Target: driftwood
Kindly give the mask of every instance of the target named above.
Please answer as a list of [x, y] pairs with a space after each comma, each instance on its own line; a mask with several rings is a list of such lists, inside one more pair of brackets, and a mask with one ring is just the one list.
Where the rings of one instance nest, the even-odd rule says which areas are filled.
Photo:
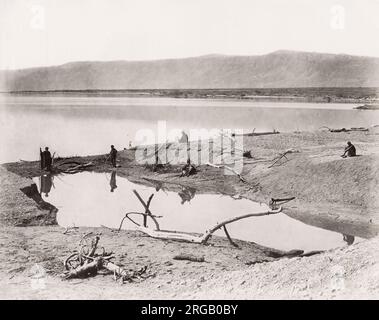
[[295, 197], [289, 197], [287, 198], [271, 198], [271, 200], [269, 202], [269, 207], [272, 209], [276, 209], [282, 204], [286, 203], [295, 199]]
[[303, 250], [299, 250], [296, 249], [292, 250], [283, 252], [267, 251], [264, 253], [268, 256], [274, 258], [291, 257], [295, 257], [299, 256], [305, 252]]
[[[224, 228], [226, 225], [245, 218], [262, 216], [274, 214], [281, 212], [281, 206], [277, 209], [273, 210], [269, 209], [269, 210], [256, 213], [251, 213], [231, 218], [219, 223], [201, 235], [195, 235], [192, 233], [180, 232], [176, 231], [164, 230], [154, 230], [154, 229], [137, 225], [136, 229], [153, 238], [186, 242], [202, 244], [206, 244], [213, 234], [216, 231], [221, 228]], [[232, 242], [230, 236], [227, 235], [228, 239]]]
[[63, 234], [67, 234], [72, 231], [80, 228], [75, 226], [74, 226], [72, 227], [66, 227], [63, 233]]
[[314, 255], [323, 253], [325, 251], [319, 250], [316, 250], [307, 252], [301, 254], [300, 257], [308, 257]]
[[107, 253], [103, 247], [102, 249], [102, 253], [98, 254], [97, 252], [100, 236], [96, 235], [89, 246], [87, 237], [91, 234], [85, 234], [82, 238], [79, 244], [79, 250], [69, 255], [64, 261], [64, 266], [65, 270], [64, 279], [83, 278], [96, 275], [100, 270], [105, 269], [113, 273], [115, 280], [121, 279], [122, 283], [126, 281], [133, 281], [137, 279], [145, 279], [150, 276], [146, 275], [147, 266], [142, 267], [141, 269], [133, 271], [128, 271], [110, 261], [114, 259], [113, 252]]
[[288, 150], [286, 151], [278, 156], [278, 157], [273, 160], [274, 162], [269, 166], [268, 167], [268, 168], [272, 168], [274, 166], [283, 158], [287, 159], [286, 160], [286, 162], [290, 160], [285, 156], [288, 154], [293, 152], [292, 150]]
[[[238, 245], [232, 240], [226, 227], [226, 225], [245, 218], [261, 216], [280, 213], [282, 209], [281, 207], [274, 207], [264, 211], [255, 213], [251, 213], [231, 218], [219, 223], [203, 234], [197, 234], [185, 232], [181, 232], [170, 230], [161, 230], [157, 218], [162, 218], [159, 216], [153, 215], [149, 207], [153, 195], [150, 196], [147, 204], [141, 197], [136, 190], [132, 190], [145, 209], [145, 213], [137, 212], [127, 212], [121, 221], [118, 230], [119, 232], [121, 230], [124, 220], [127, 219], [135, 225], [137, 230], [153, 238], [163, 239], [168, 240], [181, 241], [202, 244], [206, 244], [216, 230], [223, 228], [227, 238], [232, 245], [238, 248]], [[144, 218], [143, 226], [138, 223], [131, 218], [130, 215], [142, 215]], [[147, 227], [147, 219], [148, 217], [152, 219], [156, 227], [155, 229]], [[292, 199], [277, 199], [275, 200], [288, 201], [293, 200]]]
[[90, 163], [81, 164], [68, 169], [61, 172], [68, 174], [72, 174], [80, 172], [84, 170], [89, 167], [93, 166], [93, 164], [92, 162], [88, 162]]
[[[94, 165], [93, 162], [83, 163], [82, 163], [75, 161], [67, 161], [62, 163], [56, 164], [54, 165], [53, 170], [59, 172], [59, 173], [74, 174], [82, 171]], [[65, 166], [69, 165], [69, 167], [67, 167]]]
[[197, 256], [190, 254], [180, 254], [173, 257], [174, 260], [186, 260], [194, 262], [204, 262], [205, 260], [204, 256]]
[[144, 223], [143, 223], [146, 228], [147, 224], [147, 219], [146, 214], [147, 215], [152, 215], [151, 211], [149, 209], [150, 203], [154, 195], [155, 194], [151, 194], [146, 204], [136, 190], [133, 190], [133, 192], [140, 201], [144, 207], [145, 209], [144, 221]]
[[206, 162], [206, 165], [216, 168], [223, 168], [230, 171], [239, 177], [239, 178], [242, 182], [246, 183], [246, 180], [240, 175], [242, 174], [240, 174], [232, 168], [225, 165], [218, 165], [212, 164], [208, 162], [207, 164]]
[[319, 129], [324, 128], [328, 129], [328, 131], [333, 133], [346, 132], [357, 131], [361, 131], [365, 132], [369, 131], [369, 129], [364, 127], [353, 127], [349, 129], [345, 128], [339, 128], [335, 129], [327, 127], [328, 126], [322, 126], [324, 127], [319, 127], [321, 128]]
[[230, 236], [228, 230], [227, 232], [226, 224], [225, 226], [224, 224], [223, 229], [229, 241], [234, 247], [239, 248], [239, 246], [234, 242]]
[[255, 132], [255, 130], [253, 130], [253, 132], [248, 133], [244, 133], [238, 134], [232, 133], [232, 136], [258, 136], [269, 135], [278, 134], [281, 132], [274, 130], [270, 132]]
[[157, 230], [159, 230], [160, 229], [159, 224], [156, 219], [157, 218], [161, 218], [161, 216], [157, 216], [152, 214], [149, 208], [152, 199], [154, 195], [155, 194], [151, 194], [146, 204], [139, 194], [136, 190], [133, 190], [133, 192], [139, 200], [143, 206], [145, 210], [145, 213], [135, 212], [127, 212], [121, 222], [118, 230], [120, 231], [122, 227], [123, 221], [126, 219], [128, 219], [137, 226], [141, 226], [131, 218], [128, 216], [133, 214], [136, 215], [142, 215], [143, 217], [143, 226], [147, 228], [147, 218], [150, 217], [153, 221], [155, 224]]
[[[156, 230], [158, 230], [160, 229], [158, 221], [157, 222], [156, 218], [160, 218], [163, 216], [149, 215], [145, 213], [137, 212], [127, 212], [121, 221], [118, 231], [121, 231], [122, 226], [125, 219], [127, 219], [129, 220], [138, 227], [141, 227], [141, 225], [136, 222], [131, 218], [130, 219], [129, 215], [142, 215], [145, 219], [145, 217], [149, 217], [152, 219], [156, 226]], [[143, 226], [146, 228], [148, 227]]]

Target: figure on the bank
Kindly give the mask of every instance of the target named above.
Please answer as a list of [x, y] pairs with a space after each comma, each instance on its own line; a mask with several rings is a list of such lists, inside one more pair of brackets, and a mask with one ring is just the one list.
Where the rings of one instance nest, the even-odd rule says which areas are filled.
[[40, 194], [45, 193], [45, 197], [48, 197], [49, 192], [50, 192], [53, 185], [53, 177], [51, 174], [47, 174], [45, 175], [41, 175], [40, 180]]
[[51, 171], [52, 159], [52, 157], [48, 147], [45, 147], [45, 151], [44, 149], [43, 153], [40, 147], [40, 154], [41, 170], [46, 169], [49, 171]]
[[114, 188], [115, 189], [117, 188], [116, 181], [116, 172], [114, 169], [111, 174], [110, 184], [111, 190], [109, 191], [114, 192]]
[[187, 176], [187, 177], [191, 175], [196, 174], [197, 170], [196, 169], [191, 163], [190, 158], [188, 158], [187, 161], [186, 165], [182, 167], [181, 177]]
[[352, 245], [354, 243], [355, 239], [355, 237], [351, 235], [343, 234], [343, 239], [348, 245]]
[[182, 131], [182, 135], [179, 140], [179, 143], [185, 143], [187, 144], [189, 140], [188, 135], [184, 132], [186, 131]]
[[115, 145], [111, 145], [111, 150], [108, 157], [110, 158], [111, 163], [113, 167], [116, 167], [116, 165], [117, 151], [114, 146]]
[[188, 135], [184, 132], [186, 131], [182, 131], [182, 135], [179, 139], [179, 143], [183, 145], [184, 148], [186, 148], [187, 156], [188, 159], [190, 156], [190, 144]]
[[345, 148], [344, 153], [341, 157], [345, 158], [348, 157], [352, 157], [356, 156], [356, 149], [354, 145], [349, 141], [348, 140], [347, 145]]

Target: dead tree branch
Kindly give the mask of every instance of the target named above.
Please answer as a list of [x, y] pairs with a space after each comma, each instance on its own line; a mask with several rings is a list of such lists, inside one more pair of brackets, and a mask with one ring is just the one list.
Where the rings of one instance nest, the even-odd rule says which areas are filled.
[[212, 164], [208, 162], [208, 163], [205, 164], [211, 167], [218, 168], [222, 169], [223, 168], [232, 172], [239, 177], [240, 180], [244, 183], [246, 183], [246, 180], [240, 175], [242, 174], [240, 174], [232, 168], [225, 165], [218, 165]]
[[272, 210], [271, 209], [256, 213], [251, 213], [231, 218], [219, 223], [215, 226], [206, 232], [202, 235], [194, 235], [190, 233], [179, 232], [175, 231], [163, 230], [153, 230], [153, 229], [141, 226], [137, 226], [137, 230], [141, 231], [151, 237], [160, 239], [180, 241], [202, 244], [206, 244], [213, 234], [214, 232], [228, 224], [243, 219], [250, 217], [255, 217], [276, 214], [282, 211], [280, 206], [278, 209]]
[[228, 231], [227, 230], [226, 225], [224, 225], [223, 228], [226, 235], [229, 241], [234, 247], [239, 248], [239, 247], [231, 238]]
[[174, 260], [186, 260], [194, 262], [204, 262], [205, 260], [204, 256], [197, 256], [190, 254], [180, 254], [173, 257]]
[[65, 272], [64, 279], [83, 278], [96, 275], [100, 269], [105, 269], [114, 273], [115, 280], [119, 279], [123, 282], [128, 281], [133, 281], [137, 279], [145, 279], [153, 275], [146, 275], [147, 265], [137, 270], [126, 270], [110, 261], [113, 257], [114, 259], [113, 252], [108, 252], [102, 247], [102, 254], [97, 254], [98, 244], [101, 237], [97, 234], [93, 240], [92, 238], [90, 247], [86, 250], [88, 246], [86, 241], [83, 241], [87, 235], [85, 235], [79, 243], [79, 249], [68, 256], [64, 261]]

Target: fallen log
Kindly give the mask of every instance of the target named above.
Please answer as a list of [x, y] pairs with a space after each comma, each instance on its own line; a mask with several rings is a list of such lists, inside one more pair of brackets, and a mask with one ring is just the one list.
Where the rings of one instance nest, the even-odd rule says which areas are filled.
[[315, 250], [313, 251], [305, 252], [300, 255], [300, 257], [307, 257], [312, 256], [314, 255], [323, 253], [325, 251], [319, 250]]
[[228, 231], [227, 230], [226, 226], [224, 224], [223, 228], [226, 235], [229, 241], [234, 247], [239, 248], [239, 246], [234, 242], [230, 236]]
[[98, 271], [102, 268], [103, 264], [103, 259], [101, 257], [94, 259], [92, 262], [84, 264], [74, 269], [72, 269], [65, 275], [64, 279], [80, 278], [84, 278], [90, 276], [96, 275]]
[[66, 227], [63, 233], [63, 234], [67, 234], [72, 231], [80, 228], [75, 226], [74, 226], [72, 227]]
[[288, 150], [286, 151], [278, 156], [278, 157], [273, 160], [274, 162], [269, 166], [268, 167], [268, 168], [272, 168], [274, 166], [283, 158], [284, 158], [288, 161], [285, 162], [289, 161], [287, 157], [285, 156], [288, 154], [293, 152], [292, 150]]
[[258, 213], [252, 213], [239, 216], [228, 219], [218, 224], [209, 230], [204, 234], [202, 238], [201, 243], [206, 243], [215, 231], [226, 225], [236, 221], [250, 217], [255, 217], [268, 215], [275, 214], [281, 212], [281, 206], [279, 209], [273, 210], [270, 209], [266, 211]]
[[274, 258], [278, 258], [287, 257], [291, 258], [292, 257], [296, 257], [301, 255], [305, 252], [302, 250], [295, 249], [293, 250], [283, 252], [267, 251], [265, 252], [267, 256]]
[[107, 261], [105, 261], [103, 265], [104, 268], [113, 273], [115, 281], [116, 280], [121, 279], [123, 283], [127, 281], [130, 282], [136, 279], [137, 278], [141, 279], [145, 279], [149, 277], [144, 275], [147, 269], [147, 266], [144, 266], [138, 270], [134, 271], [128, 271], [122, 268], [111, 262]]
[[[131, 218], [130, 219], [129, 215], [141, 215], [145, 218], [149, 217], [152, 219], [156, 226], [157, 231], [158, 230], [160, 229], [158, 221], [157, 222], [156, 218], [160, 218], [163, 216], [150, 215], [146, 213], [136, 212], [127, 212], [121, 221], [118, 231], [121, 231], [122, 226], [125, 219], [127, 219], [129, 220], [138, 227], [140, 227], [140, 225]], [[146, 227], [145, 225], [144, 227]], [[144, 221], [145, 223], [145, 220]]]
[[112, 272], [116, 280], [121, 279], [122, 282], [131, 281], [138, 279], [145, 279], [153, 275], [145, 275], [148, 266], [144, 266], [138, 270], [126, 270], [110, 261], [113, 257], [113, 252], [107, 253], [104, 248], [101, 254], [96, 253], [98, 247], [98, 243], [100, 239], [99, 235], [96, 235], [89, 246], [86, 239], [89, 234], [85, 234], [79, 242], [80, 249], [69, 255], [64, 261], [64, 266], [66, 271], [64, 275], [64, 279], [83, 278], [96, 275], [102, 268]]
[[259, 136], [268, 135], [279, 134], [280, 132], [275, 130], [274, 131], [264, 132], [255, 132], [255, 131], [248, 133], [244, 133], [238, 134], [232, 133], [233, 138], [235, 136]]
[[200, 244], [206, 244], [213, 234], [214, 232], [228, 224], [243, 219], [250, 217], [255, 217], [276, 214], [282, 211], [280, 206], [278, 209], [272, 210], [271, 209], [261, 212], [255, 213], [251, 213], [231, 218], [219, 223], [215, 226], [207, 231], [202, 235], [195, 235], [188, 233], [175, 231], [165, 230], [156, 230], [149, 228], [141, 226], [136, 226], [137, 230], [142, 232], [153, 238], [168, 240], [181, 241]]
[[197, 256], [190, 254], [180, 254], [173, 257], [174, 260], [186, 260], [194, 262], [204, 262], [205, 260], [204, 256]]
[[90, 163], [81, 164], [68, 169], [62, 170], [63, 173], [70, 174], [76, 173], [84, 170], [91, 166], [93, 166], [93, 162], [88, 162]]
[[329, 132], [336, 133], [344, 132], [359, 131], [365, 132], [369, 131], [369, 129], [364, 127], [353, 127], [349, 129], [345, 128], [330, 128], [326, 126], [323, 126], [319, 129], [324, 128], [328, 129]]

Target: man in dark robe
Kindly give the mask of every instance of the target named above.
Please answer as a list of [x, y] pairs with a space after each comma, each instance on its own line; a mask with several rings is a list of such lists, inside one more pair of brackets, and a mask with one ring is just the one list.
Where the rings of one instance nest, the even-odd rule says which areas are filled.
[[356, 156], [356, 149], [354, 145], [349, 141], [348, 140], [347, 145], [345, 148], [344, 153], [342, 156], [344, 158], [348, 157], [352, 157]]
[[41, 152], [43, 151], [40, 149], [41, 165], [41, 170], [46, 169], [49, 171], [51, 171], [52, 159], [51, 153], [49, 152], [49, 148], [47, 147], [45, 147], [45, 151]]
[[117, 151], [114, 146], [115, 145], [111, 145], [111, 150], [109, 154], [110, 160], [113, 167], [116, 167], [116, 165]]

